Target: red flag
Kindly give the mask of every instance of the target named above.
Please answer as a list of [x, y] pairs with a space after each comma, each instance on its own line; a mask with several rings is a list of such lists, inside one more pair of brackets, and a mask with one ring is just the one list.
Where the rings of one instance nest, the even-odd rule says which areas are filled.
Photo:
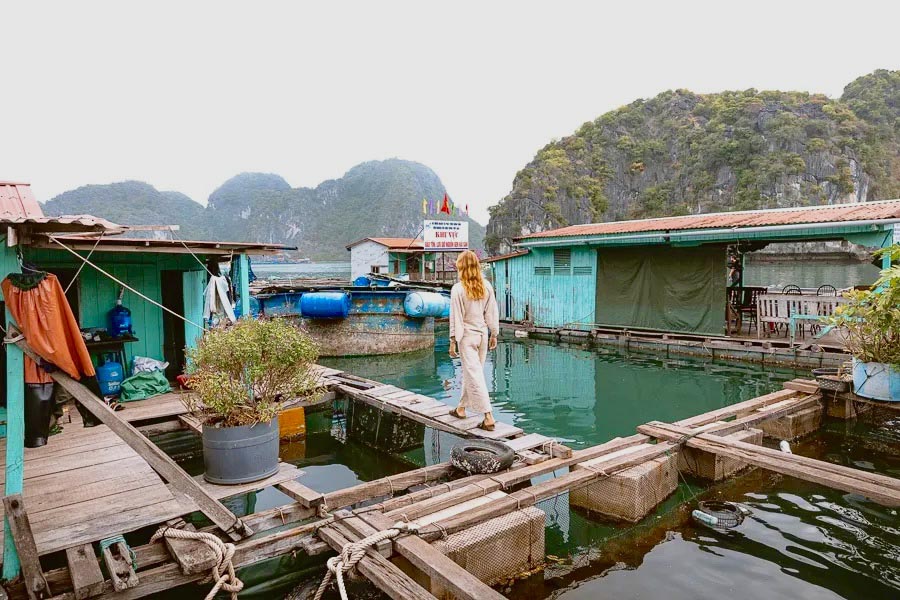
[[440, 212], [445, 213], [449, 215], [451, 214], [448, 195], [445, 192], [444, 196], [443, 201], [440, 211]]

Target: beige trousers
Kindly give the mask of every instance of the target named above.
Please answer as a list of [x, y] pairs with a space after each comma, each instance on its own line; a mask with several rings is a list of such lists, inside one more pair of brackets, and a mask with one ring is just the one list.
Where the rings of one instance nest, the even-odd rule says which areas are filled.
[[491, 412], [490, 398], [484, 373], [484, 366], [486, 359], [488, 347], [488, 337], [487, 332], [479, 332], [467, 330], [458, 344], [462, 366], [463, 378], [460, 405], [475, 412], [482, 413]]

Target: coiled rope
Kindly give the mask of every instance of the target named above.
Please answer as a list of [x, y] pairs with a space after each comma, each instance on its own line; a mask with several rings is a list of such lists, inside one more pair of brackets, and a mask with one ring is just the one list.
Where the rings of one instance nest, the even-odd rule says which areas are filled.
[[416, 533], [420, 527], [416, 523], [396, 522], [392, 528], [377, 532], [356, 542], [349, 542], [343, 546], [339, 555], [328, 559], [326, 563], [327, 571], [314, 596], [313, 600], [321, 600], [332, 578], [336, 579], [339, 592], [342, 600], [349, 600], [344, 583], [343, 574], [353, 569], [364, 556], [369, 548], [384, 540], [391, 539], [404, 532]]
[[220, 589], [230, 593], [232, 600], [237, 600], [238, 594], [243, 588], [244, 584], [236, 575], [232, 560], [235, 553], [235, 544], [224, 542], [213, 534], [202, 532], [190, 531], [169, 527], [162, 527], [152, 537], [150, 541], [152, 543], [163, 537], [169, 538], [201, 541], [212, 549], [216, 557], [216, 564], [212, 567], [210, 575], [201, 581], [201, 583], [215, 582], [210, 592], [206, 595], [205, 600], [212, 600]]

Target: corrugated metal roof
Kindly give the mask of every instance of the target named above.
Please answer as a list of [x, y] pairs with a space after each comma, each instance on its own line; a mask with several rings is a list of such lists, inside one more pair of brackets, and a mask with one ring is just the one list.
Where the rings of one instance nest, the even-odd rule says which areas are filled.
[[501, 255], [490, 257], [482, 260], [481, 263], [490, 263], [498, 261], [512, 258], [523, 255], [529, 253], [529, 250], [520, 250]]
[[879, 201], [781, 209], [713, 213], [683, 216], [577, 225], [530, 234], [516, 239], [525, 239], [650, 232], [664, 232], [702, 229], [760, 227], [768, 226], [873, 220], [883, 220], [900, 218], [900, 200]]
[[346, 246], [348, 250], [361, 243], [367, 241], [372, 241], [393, 250], [420, 250], [424, 248], [422, 239], [386, 237], [367, 237], [354, 242]]
[[0, 219], [15, 218], [40, 218], [44, 216], [39, 204], [33, 195], [29, 184], [17, 182], [0, 181]]
[[[217, 254], [226, 254], [232, 251], [256, 254], [274, 254], [298, 249], [296, 247], [279, 244], [267, 243], [184, 240], [117, 237], [104, 237], [98, 241], [96, 236], [53, 236], [58, 240], [75, 249], [91, 249], [96, 243], [98, 250], [114, 251], [118, 250], [139, 251], [143, 249], [149, 252], [157, 251], [172, 253], [189, 253], [193, 251], [198, 253]], [[59, 247], [49, 240], [42, 245], [49, 247]]]
[[127, 227], [116, 224], [104, 219], [87, 215], [79, 215], [52, 217], [10, 217], [6, 215], [0, 214], [0, 225], [32, 225], [35, 232], [112, 231], [124, 231]]

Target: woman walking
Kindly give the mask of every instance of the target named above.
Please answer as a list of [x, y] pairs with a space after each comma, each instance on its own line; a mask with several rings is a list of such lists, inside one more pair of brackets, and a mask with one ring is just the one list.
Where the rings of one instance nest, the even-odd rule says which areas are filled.
[[463, 381], [459, 405], [449, 412], [454, 417], [465, 418], [467, 408], [485, 415], [479, 427], [492, 432], [495, 427], [484, 370], [487, 351], [496, 348], [499, 329], [498, 309], [492, 286], [483, 278], [480, 263], [473, 251], [465, 251], [457, 258], [456, 265], [460, 281], [454, 285], [451, 292], [450, 329], [450, 357], [461, 357]]

